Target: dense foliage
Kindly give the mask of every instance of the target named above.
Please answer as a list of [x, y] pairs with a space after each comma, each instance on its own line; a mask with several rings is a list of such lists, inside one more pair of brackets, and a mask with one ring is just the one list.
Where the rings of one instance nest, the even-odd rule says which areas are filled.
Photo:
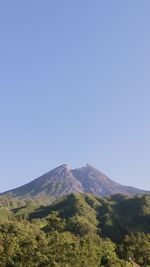
[[77, 267], [96, 267], [100, 266], [113, 267], [132, 267], [130, 259], [131, 258], [142, 266], [150, 266], [150, 196], [146, 195], [141, 197], [127, 197], [120, 195], [116, 195], [109, 198], [100, 198], [85, 194], [72, 194], [48, 206], [41, 206], [38, 201], [13, 199], [5, 197], [0, 198], [1, 207], [0, 208], [0, 267], [68, 267], [72, 266]]

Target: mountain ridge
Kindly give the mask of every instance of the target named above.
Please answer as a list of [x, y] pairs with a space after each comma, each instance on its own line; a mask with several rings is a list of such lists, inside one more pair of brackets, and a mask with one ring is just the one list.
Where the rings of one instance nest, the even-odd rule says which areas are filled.
[[0, 195], [10, 195], [14, 197], [21, 197], [19, 198], [29, 197], [34, 198], [39, 197], [43, 197], [47, 196], [56, 198], [63, 195], [67, 195], [71, 193], [91, 193], [98, 196], [107, 196], [117, 194], [129, 195], [144, 194], [150, 193], [149, 191], [144, 190], [132, 187], [133, 186], [126, 186], [114, 181], [104, 174], [92, 166], [88, 164], [82, 168], [71, 169], [68, 164], [63, 164], [58, 166], [50, 171], [26, 184], [8, 191], [1, 193]]

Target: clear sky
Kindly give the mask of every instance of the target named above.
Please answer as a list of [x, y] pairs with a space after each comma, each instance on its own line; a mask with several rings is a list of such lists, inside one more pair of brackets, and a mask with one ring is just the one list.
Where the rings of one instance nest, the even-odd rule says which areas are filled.
[[12, 0], [0, 1], [0, 182], [0, 192], [23, 184], [37, 177], [62, 163], [67, 163], [72, 167], [79, 167], [88, 163], [94, 166], [115, 180], [126, 185], [130, 185], [150, 190], [150, 15], [150, 1], [128, 0], [124, 1], [114, 0], [81, 0], [32, 0], [28, 1]]

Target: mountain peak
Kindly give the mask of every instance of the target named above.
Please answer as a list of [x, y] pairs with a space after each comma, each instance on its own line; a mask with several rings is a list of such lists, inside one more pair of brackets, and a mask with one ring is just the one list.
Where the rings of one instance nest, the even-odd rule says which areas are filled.
[[66, 169], [70, 169], [70, 166], [67, 164], [65, 163], [61, 165], [58, 167], [62, 167]]
[[84, 168], [91, 170], [98, 170], [96, 168], [91, 165], [87, 163]]
[[91, 168], [89, 169], [94, 168], [93, 166], [87, 163], [85, 166], [85, 168]]
[[68, 164], [64, 163], [64, 164], [58, 166], [54, 169], [27, 184], [4, 193], [2, 194], [11, 194], [12, 196], [25, 197], [34, 197], [43, 196], [58, 197], [63, 195], [67, 195], [71, 193], [83, 192], [90, 193], [94, 194], [98, 196], [107, 196], [119, 193], [125, 195], [130, 195], [150, 193], [150, 192], [134, 188], [128, 186], [124, 186], [112, 180], [104, 174], [89, 164], [81, 168], [71, 169]]
[[58, 166], [54, 169], [49, 172], [55, 171], [62, 172], [62, 171], [69, 172], [71, 170], [68, 164], [64, 163], [65, 164], [62, 164]]

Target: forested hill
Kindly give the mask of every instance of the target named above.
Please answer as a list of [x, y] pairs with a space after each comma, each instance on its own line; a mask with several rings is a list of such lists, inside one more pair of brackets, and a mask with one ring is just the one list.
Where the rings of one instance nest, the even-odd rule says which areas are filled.
[[130, 258], [142, 266], [150, 266], [150, 195], [145, 195], [138, 197], [128, 197], [121, 195], [115, 195], [111, 197], [100, 198], [90, 194], [71, 194], [47, 206], [41, 206], [38, 201], [29, 200], [25, 201], [4, 196], [0, 198], [0, 267], [8, 266], [21, 267], [34, 266], [65, 267], [76, 266], [74, 267], [87, 266], [96, 267], [100, 266], [113, 267], [128, 267], [132, 266]]

